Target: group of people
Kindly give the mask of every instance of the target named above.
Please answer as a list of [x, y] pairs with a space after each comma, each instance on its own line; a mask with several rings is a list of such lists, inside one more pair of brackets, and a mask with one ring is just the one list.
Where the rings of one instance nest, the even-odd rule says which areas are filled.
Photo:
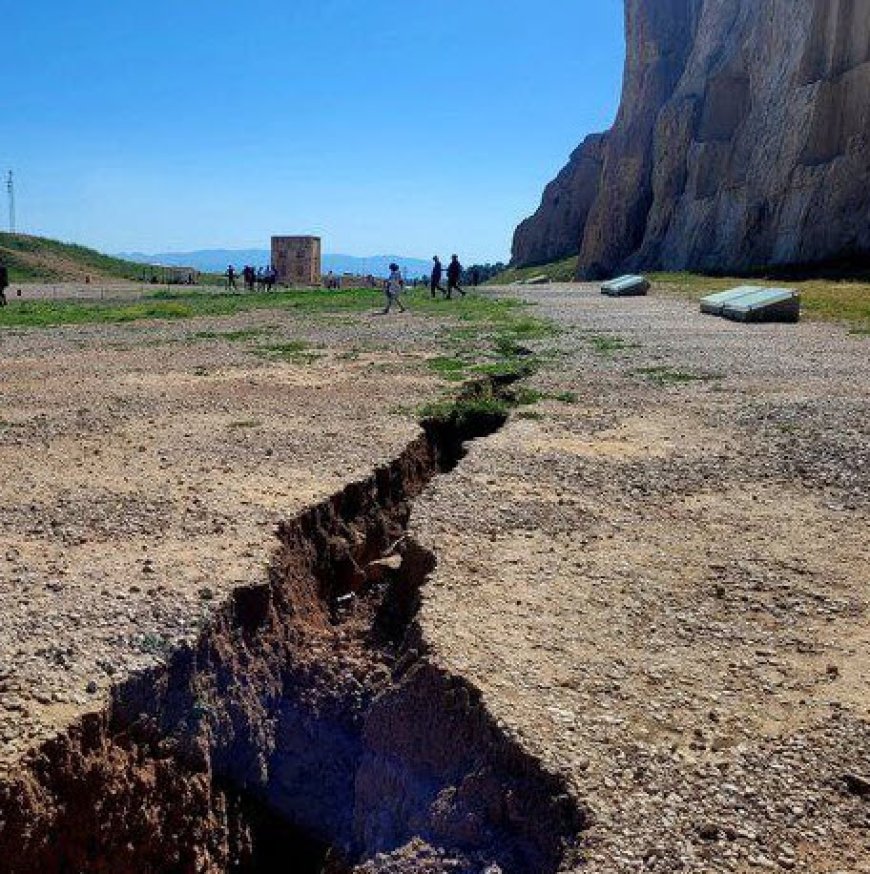
[[[273, 266], [256, 268], [247, 265], [243, 268], [242, 275], [245, 289], [250, 291], [259, 290], [272, 291], [277, 282], [277, 272]], [[225, 273], [228, 289], [233, 290], [238, 289], [236, 280], [237, 274], [233, 265], [229, 265]]]
[[447, 269], [447, 287], [446, 291], [441, 285], [443, 274], [443, 266], [438, 256], [433, 256], [433, 267], [430, 279], [430, 289], [431, 295], [434, 299], [438, 290], [448, 299], [452, 299], [453, 292], [457, 291], [464, 297], [466, 293], [460, 284], [463, 269], [457, 255], [453, 254]]
[[[430, 277], [430, 290], [432, 298], [436, 298], [436, 292], [441, 292], [447, 300], [452, 299], [455, 291], [465, 297], [466, 293], [461, 284], [463, 269], [458, 257], [455, 253], [446, 269], [447, 285], [446, 290], [442, 285], [444, 274], [443, 264], [438, 256], [433, 256], [433, 267]], [[387, 302], [383, 315], [389, 314], [394, 304], [398, 306], [401, 312], [405, 312], [406, 308], [401, 301], [401, 295], [405, 287], [405, 282], [398, 265], [393, 263], [389, 265], [390, 275], [385, 286], [385, 291]]]
[[[440, 291], [447, 300], [453, 299], [455, 293], [465, 296], [466, 292], [461, 285], [463, 269], [458, 257], [454, 253], [446, 269], [446, 288], [442, 285], [445, 274], [445, 269], [439, 257], [433, 255], [433, 266], [429, 282], [430, 290], [433, 300]], [[247, 265], [243, 268], [242, 275], [245, 289], [250, 291], [259, 290], [271, 291], [277, 283], [277, 273], [274, 267], [256, 268]], [[383, 314], [388, 314], [394, 305], [404, 312], [407, 310], [401, 300], [401, 295], [405, 289], [406, 284], [398, 264], [392, 262], [389, 266], [390, 274], [385, 284], [385, 290], [387, 301]], [[237, 290], [237, 274], [233, 265], [229, 265], [225, 273], [228, 290]], [[327, 288], [339, 288], [341, 283], [327, 281]], [[0, 290], [0, 305], [6, 301]], [[334, 279], [333, 274], [329, 273], [328, 281]]]

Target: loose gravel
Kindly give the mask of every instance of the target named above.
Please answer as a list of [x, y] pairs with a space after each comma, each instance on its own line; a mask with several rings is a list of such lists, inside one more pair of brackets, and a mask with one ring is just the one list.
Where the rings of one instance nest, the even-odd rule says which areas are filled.
[[571, 782], [573, 794], [593, 817], [571, 870], [594, 872], [870, 871], [870, 723], [868, 599], [870, 488], [870, 345], [839, 326], [822, 324], [744, 326], [700, 315], [690, 303], [660, 297], [614, 301], [585, 286], [522, 292], [563, 330], [549, 351], [557, 357], [533, 382], [549, 399], [513, 419], [500, 433], [477, 444], [455, 475], [438, 481], [416, 509], [414, 531], [441, 559], [423, 606], [423, 625], [444, 661], [477, 684], [505, 726]]
[[413, 407], [438, 396], [441, 386], [424, 361], [437, 347], [438, 319], [382, 319], [368, 313], [345, 317], [262, 311], [231, 318], [0, 332], [0, 601], [0, 767], [12, 767], [21, 755], [86, 712], [101, 708], [112, 685], [166, 657], [180, 642], [194, 638], [213, 610], [234, 587], [261, 579], [273, 548], [275, 525], [397, 456], [418, 433]]
[[[479, 687], [504, 730], [564, 777], [592, 821], [564, 869], [588, 872], [743, 872], [772, 870], [856, 874], [870, 871], [870, 632], [867, 625], [870, 493], [870, 345], [833, 324], [743, 326], [700, 315], [690, 302], [660, 298], [605, 300], [592, 286], [553, 287], [522, 291], [562, 332], [533, 344], [549, 361], [531, 382], [543, 399], [513, 414], [504, 430], [475, 444], [456, 472], [439, 479], [415, 507], [411, 533], [437, 554], [439, 565], [424, 593], [421, 629], [438, 660]], [[261, 312], [199, 323], [94, 327], [0, 334], [3, 362], [0, 464], [0, 760], [10, 765], [26, 749], [101, 702], [111, 684], [195, 634], [200, 622], [233, 587], [261, 574], [276, 523], [400, 452], [417, 431], [409, 409], [442, 389], [422, 360], [439, 349], [437, 322], [422, 319], [320, 318]], [[256, 353], [257, 346], [295, 339], [312, 344], [314, 356], [279, 361]], [[199, 335], [253, 329], [264, 332], [243, 342]], [[452, 869], [436, 851], [420, 869]]]

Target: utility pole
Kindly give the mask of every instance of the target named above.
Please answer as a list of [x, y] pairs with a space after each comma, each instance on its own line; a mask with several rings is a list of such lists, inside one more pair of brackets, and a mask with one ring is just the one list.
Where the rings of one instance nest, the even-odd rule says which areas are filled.
[[13, 171], [9, 169], [7, 181], [9, 219], [9, 231], [12, 235], [16, 232], [15, 223], [15, 199], [14, 188]]

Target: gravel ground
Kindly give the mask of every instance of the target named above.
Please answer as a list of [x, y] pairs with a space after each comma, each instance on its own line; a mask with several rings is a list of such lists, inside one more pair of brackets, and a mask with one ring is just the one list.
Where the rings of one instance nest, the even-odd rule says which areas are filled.
[[454, 476], [439, 479], [415, 509], [414, 532], [439, 555], [439, 568], [426, 592], [422, 623], [441, 660], [479, 685], [505, 727], [571, 781], [572, 791], [593, 816], [576, 869], [591, 872], [870, 871], [870, 653], [867, 621], [870, 493], [870, 344], [835, 325], [743, 326], [701, 315], [687, 302], [658, 297], [618, 301], [603, 298], [592, 288], [551, 288], [522, 292], [562, 327], [555, 364], [534, 379], [539, 390], [559, 396], [514, 417], [502, 432], [475, 445]]
[[7, 297], [10, 301], [23, 300], [131, 300], [154, 294], [155, 290], [164, 290], [166, 286], [138, 283], [122, 280], [96, 279], [92, 282], [74, 281], [48, 283], [38, 282], [13, 282], [7, 290]]
[[[593, 288], [551, 288], [523, 291], [563, 332], [547, 343], [555, 357], [532, 381], [547, 397], [535, 408], [515, 413], [501, 433], [476, 443], [455, 473], [438, 479], [414, 509], [413, 534], [439, 554], [439, 566], [425, 594], [421, 626], [439, 659], [477, 685], [506, 730], [563, 775], [592, 818], [576, 869], [591, 872], [870, 871], [870, 751], [867, 596], [870, 489], [870, 345], [834, 325], [740, 326], [701, 315], [685, 300], [604, 300]], [[99, 704], [110, 685], [193, 635], [209, 610], [233, 587], [262, 574], [275, 523], [397, 455], [417, 431], [411, 416], [402, 412], [441, 390], [421, 359], [437, 349], [438, 321], [418, 318], [308, 317], [261, 312], [225, 319], [0, 333], [0, 404], [0, 762], [10, 766], [23, 750]], [[258, 347], [302, 338], [325, 348], [286, 361], [257, 354]], [[205, 336], [241, 330], [263, 332], [239, 337]]]
[[[397, 456], [419, 431], [409, 410], [442, 389], [424, 363], [439, 325], [434, 319], [315, 316], [260, 311], [230, 318], [0, 332], [0, 600], [0, 768], [12, 765], [22, 753], [84, 712], [98, 708], [111, 685], [164, 657], [179, 641], [194, 637], [205, 616], [237, 585], [261, 579], [273, 546], [275, 525]], [[291, 343], [302, 338], [313, 348], [283, 356], [262, 348]]]

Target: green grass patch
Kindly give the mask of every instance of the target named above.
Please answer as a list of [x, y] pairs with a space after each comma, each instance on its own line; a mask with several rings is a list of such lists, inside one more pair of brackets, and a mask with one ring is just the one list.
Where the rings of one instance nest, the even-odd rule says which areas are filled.
[[460, 382], [465, 380], [469, 366], [468, 362], [460, 358], [444, 356], [440, 356], [432, 359], [429, 359], [427, 363], [430, 369], [447, 381]]
[[323, 352], [312, 349], [307, 342], [299, 340], [285, 342], [259, 346], [255, 349], [255, 353], [260, 356], [272, 360], [280, 360], [295, 364], [311, 364], [323, 357]]
[[65, 325], [97, 323], [111, 323], [118, 324], [143, 320], [173, 320], [189, 318], [196, 314], [194, 308], [180, 301], [156, 301], [145, 299], [144, 301], [127, 304], [108, 304], [96, 302], [54, 301], [35, 301], [11, 302], [9, 306], [0, 309], [0, 327], [47, 327]]
[[473, 373], [489, 376], [502, 381], [509, 379], [519, 379], [532, 375], [538, 363], [538, 358], [531, 360], [525, 359], [521, 360], [501, 359], [479, 364], [473, 367]]
[[508, 399], [512, 406], [533, 406], [546, 397], [543, 393], [535, 389], [523, 386], [520, 386], [516, 388], [508, 391]]
[[305, 313], [334, 312], [363, 312], [372, 308], [379, 300], [377, 293], [363, 289], [338, 292], [296, 290], [284, 292], [241, 294], [216, 293], [200, 291], [156, 292], [140, 301], [127, 303], [92, 301], [43, 300], [14, 302], [0, 311], [0, 326], [13, 327], [43, 327], [70, 324], [105, 323], [120, 323], [150, 319], [172, 319], [208, 316], [228, 316], [260, 309], [290, 310]]
[[[436, 359], [435, 369], [452, 381], [459, 381], [460, 375], [481, 374], [500, 380], [527, 376], [542, 362], [542, 353], [530, 349], [527, 343], [556, 335], [559, 331], [552, 323], [528, 313], [528, 306], [519, 300], [478, 296], [470, 296], [457, 303], [456, 311], [459, 324], [445, 330], [441, 336], [442, 344], [455, 350], [453, 355]], [[438, 309], [439, 300], [433, 304]]]
[[598, 354], [606, 356], [614, 354], [618, 352], [639, 348], [639, 344], [628, 341], [621, 337], [616, 335], [602, 334], [595, 334], [589, 337], [589, 342]]
[[444, 399], [426, 404], [418, 408], [417, 413], [421, 419], [448, 422], [462, 428], [477, 419], [494, 417], [499, 418], [507, 417], [510, 411], [510, 406], [507, 400], [496, 396], [490, 392], [482, 395], [469, 398]]
[[297, 355], [308, 350], [310, 346], [306, 341], [298, 340], [294, 340], [280, 343], [259, 346], [258, 351], [265, 355], [280, 357], [287, 357]]
[[[34, 301], [10, 301], [10, 305], [0, 310], [0, 327], [42, 327], [68, 324], [119, 323], [149, 319], [169, 319], [232, 315], [265, 309], [312, 314], [347, 314], [369, 312], [382, 305], [382, 295], [376, 289], [354, 289], [341, 291], [305, 290], [236, 294], [199, 290], [157, 291], [138, 301], [126, 303], [103, 301], [44, 300]], [[465, 338], [478, 338], [482, 331], [509, 331], [516, 337], [528, 338], [545, 336], [552, 331], [544, 321], [528, 316], [521, 301], [490, 298], [473, 294], [458, 301], [433, 300], [429, 297], [409, 298], [407, 302], [414, 313], [456, 319], [465, 328]]]
[[502, 336], [508, 336], [515, 340], [529, 340], [542, 339], [559, 334], [559, 328], [552, 322], [521, 313], [511, 312], [512, 318], [509, 319], [502, 332]]
[[554, 400], [567, 405], [572, 405], [578, 403], [578, 396], [575, 392], [567, 391], [561, 391], [559, 392], [549, 393], [545, 396], [549, 399]]
[[709, 381], [723, 378], [719, 375], [713, 374], [701, 374], [677, 369], [666, 366], [655, 366], [637, 369], [635, 373], [642, 376], [659, 385], [674, 385], [685, 384], [700, 381]]
[[559, 261], [530, 267], [516, 268], [510, 268], [490, 280], [485, 284], [490, 286], [508, 285], [524, 281], [542, 275], [546, 276], [553, 282], [570, 282], [575, 279], [578, 263], [578, 256], [573, 256]]
[[274, 328], [254, 328], [250, 329], [243, 329], [231, 331], [205, 331], [197, 332], [191, 335], [191, 339], [202, 340], [222, 340], [228, 342], [243, 342], [258, 338], [275, 330]]

